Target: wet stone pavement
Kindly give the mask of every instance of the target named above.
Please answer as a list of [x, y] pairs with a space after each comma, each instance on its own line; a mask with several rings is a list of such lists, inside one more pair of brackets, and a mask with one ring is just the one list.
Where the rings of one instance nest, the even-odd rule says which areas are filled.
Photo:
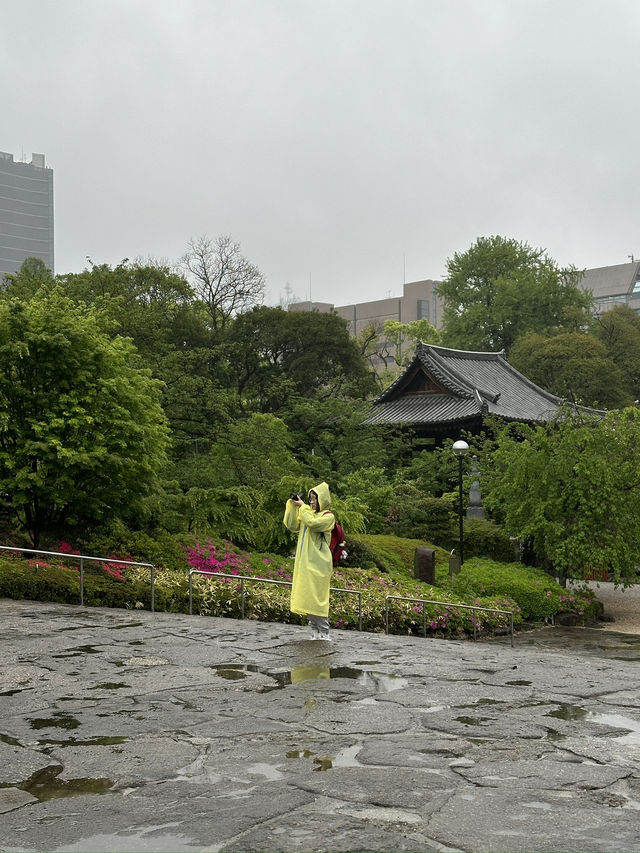
[[640, 851], [640, 636], [590, 629], [551, 627], [509, 639], [472, 643], [335, 631], [333, 644], [309, 641], [303, 628], [268, 623], [0, 600], [0, 633], [3, 650], [0, 689], [0, 851]]

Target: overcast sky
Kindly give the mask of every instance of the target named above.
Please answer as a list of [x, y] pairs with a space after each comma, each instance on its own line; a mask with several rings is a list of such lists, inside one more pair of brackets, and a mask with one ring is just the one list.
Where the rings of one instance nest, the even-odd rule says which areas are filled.
[[44, 153], [54, 171], [56, 272], [81, 271], [87, 261], [115, 264], [127, 257], [180, 258], [191, 236], [230, 234], [267, 277], [267, 303], [276, 304], [288, 285], [296, 296], [340, 305], [401, 294], [403, 281], [443, 277], [448, 256], [467, 249], [478, 236], [503, 235], [545, 248], [559, 263], [593, 268], [640, 258], [640, 4], [637, 0], [54, 0], [0, 0], [0, 149], [30, 161], [32, 152]]

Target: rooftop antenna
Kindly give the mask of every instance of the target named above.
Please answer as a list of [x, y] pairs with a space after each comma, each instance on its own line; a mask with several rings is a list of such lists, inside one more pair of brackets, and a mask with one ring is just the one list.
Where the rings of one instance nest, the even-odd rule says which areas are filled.
[[635, 255], [631, 254], [627, 256], [629, 257], [632, 263], [635, 261], [634, 256]]

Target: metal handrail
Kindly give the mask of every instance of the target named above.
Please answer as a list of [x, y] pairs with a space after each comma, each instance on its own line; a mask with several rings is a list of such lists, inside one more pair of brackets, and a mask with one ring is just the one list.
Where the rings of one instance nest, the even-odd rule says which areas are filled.
[[[250, 576], [243, 576], [231, 574], [225, 574], [200, 570], [189, 570], [189, 614], [193, 616], [193, 594], [192, 575], [199, 575], [205, 576], [211, 579], [228, 578], [240, 582], [241, 608], [241, 618], [244, 619], [244, 602], [245, 598], [244, 585], [244, 581], [252, 581], [292, 587], [292, 582], [283, 581]], [[358, 630], [362, 631], [362, 592], [343, 588], [336, 588], [330, 587], [330, 592], [352, 594], [358, 596]]]
[[62, 557], [66, 559], [80, 559], [80, 605], [84, 605], [84, 560], [113, 564], [146, 567], [151, 569], [151, 612], [155, 612], [155, 566], [152, 564], [133, 561], [123, 560], [107, 557], [98, 557], [61, 552], [44, 551], [39, 549], [23, 548], [12, 546], [0, 546], [0, 550], [12, 551]]
[[[0, 545], [0, 550], [14, 552], [38, 554], [61, 557], [65, 559], [75, 559], [80, 561], [80, 604], [84, 605], [84, 560], [88, 561], [151, 568], [151, 612], [155, 612], [155, 565], [143, 562], [122, 560], [114, 558], [72, 554], [68, 552], [55, 552], [38, 549]], [[513, 611], [434, 600], [388, 595], [385, 599], [385, 633], [389, 635], [389, 601], [393, 600], [423, 603], [423, 631], [426, 638], [426, 604], [434, 604], [447, 607], [505, 614], [510, 617], [511, 646], [514, 647], [514, 616]], [[292, 582], [269, 579], [252, 576], [243, 576], [199, 570], [189, 570], [189, 614], [193, 616], [193, 575], [205, 576], [211, 579], [228, 579], [240, 582], [241, 606], [241, 618], [244, 619], [245, 581], [250, 581], [292, 587]], [[362, 632], [362, 591], [330, 587], [330, 592], [358, 595], [358, 629]], [[475, 642], [477, 635], [475, 619], [473, 625]]]
[[[389, 600], [400, 600], [414, 602], [423, 604], [423, 632], [426, 639], [426, 604], [437, 604], [442, 606], [461, 609], [478, 610], [488, 612], [502, 613], [510, 616], [511, 647], [514, 647], [514, 618], [513, 611], [503, 610], [495, 608], [457, 604], [457, 603], [398, 596], [389, 595], [385, 597], [385, 633], [389, 635], [389, 608], [388, 604]], [[477, 636], [475, 619], [473, 621], [474, 641], [476, 641]]]

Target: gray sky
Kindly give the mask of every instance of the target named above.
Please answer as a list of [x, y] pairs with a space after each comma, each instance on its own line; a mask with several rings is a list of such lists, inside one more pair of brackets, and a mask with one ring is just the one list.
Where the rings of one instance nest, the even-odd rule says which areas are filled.
[[640, 2], [633, 0], [59, 0], [0, 0], [0, 149], [30, 160], [31, 152], [43, 152], [54, 171], [57, 273], [82, 270], [89, 255], [96, 264], [150, 256], [177, 261], [191, 236], [230, 234], [267, 277], [267, 303], [276, 304], [288, 283], [296, 296], [343, 304], [401, 294], [403, 280], [442, 277], [448, 256], [467, 249], [478, 237], [499, 234], [543, 247], [560, 263], [588, 267], [628, 262], [630, 253], [640, 257]]

